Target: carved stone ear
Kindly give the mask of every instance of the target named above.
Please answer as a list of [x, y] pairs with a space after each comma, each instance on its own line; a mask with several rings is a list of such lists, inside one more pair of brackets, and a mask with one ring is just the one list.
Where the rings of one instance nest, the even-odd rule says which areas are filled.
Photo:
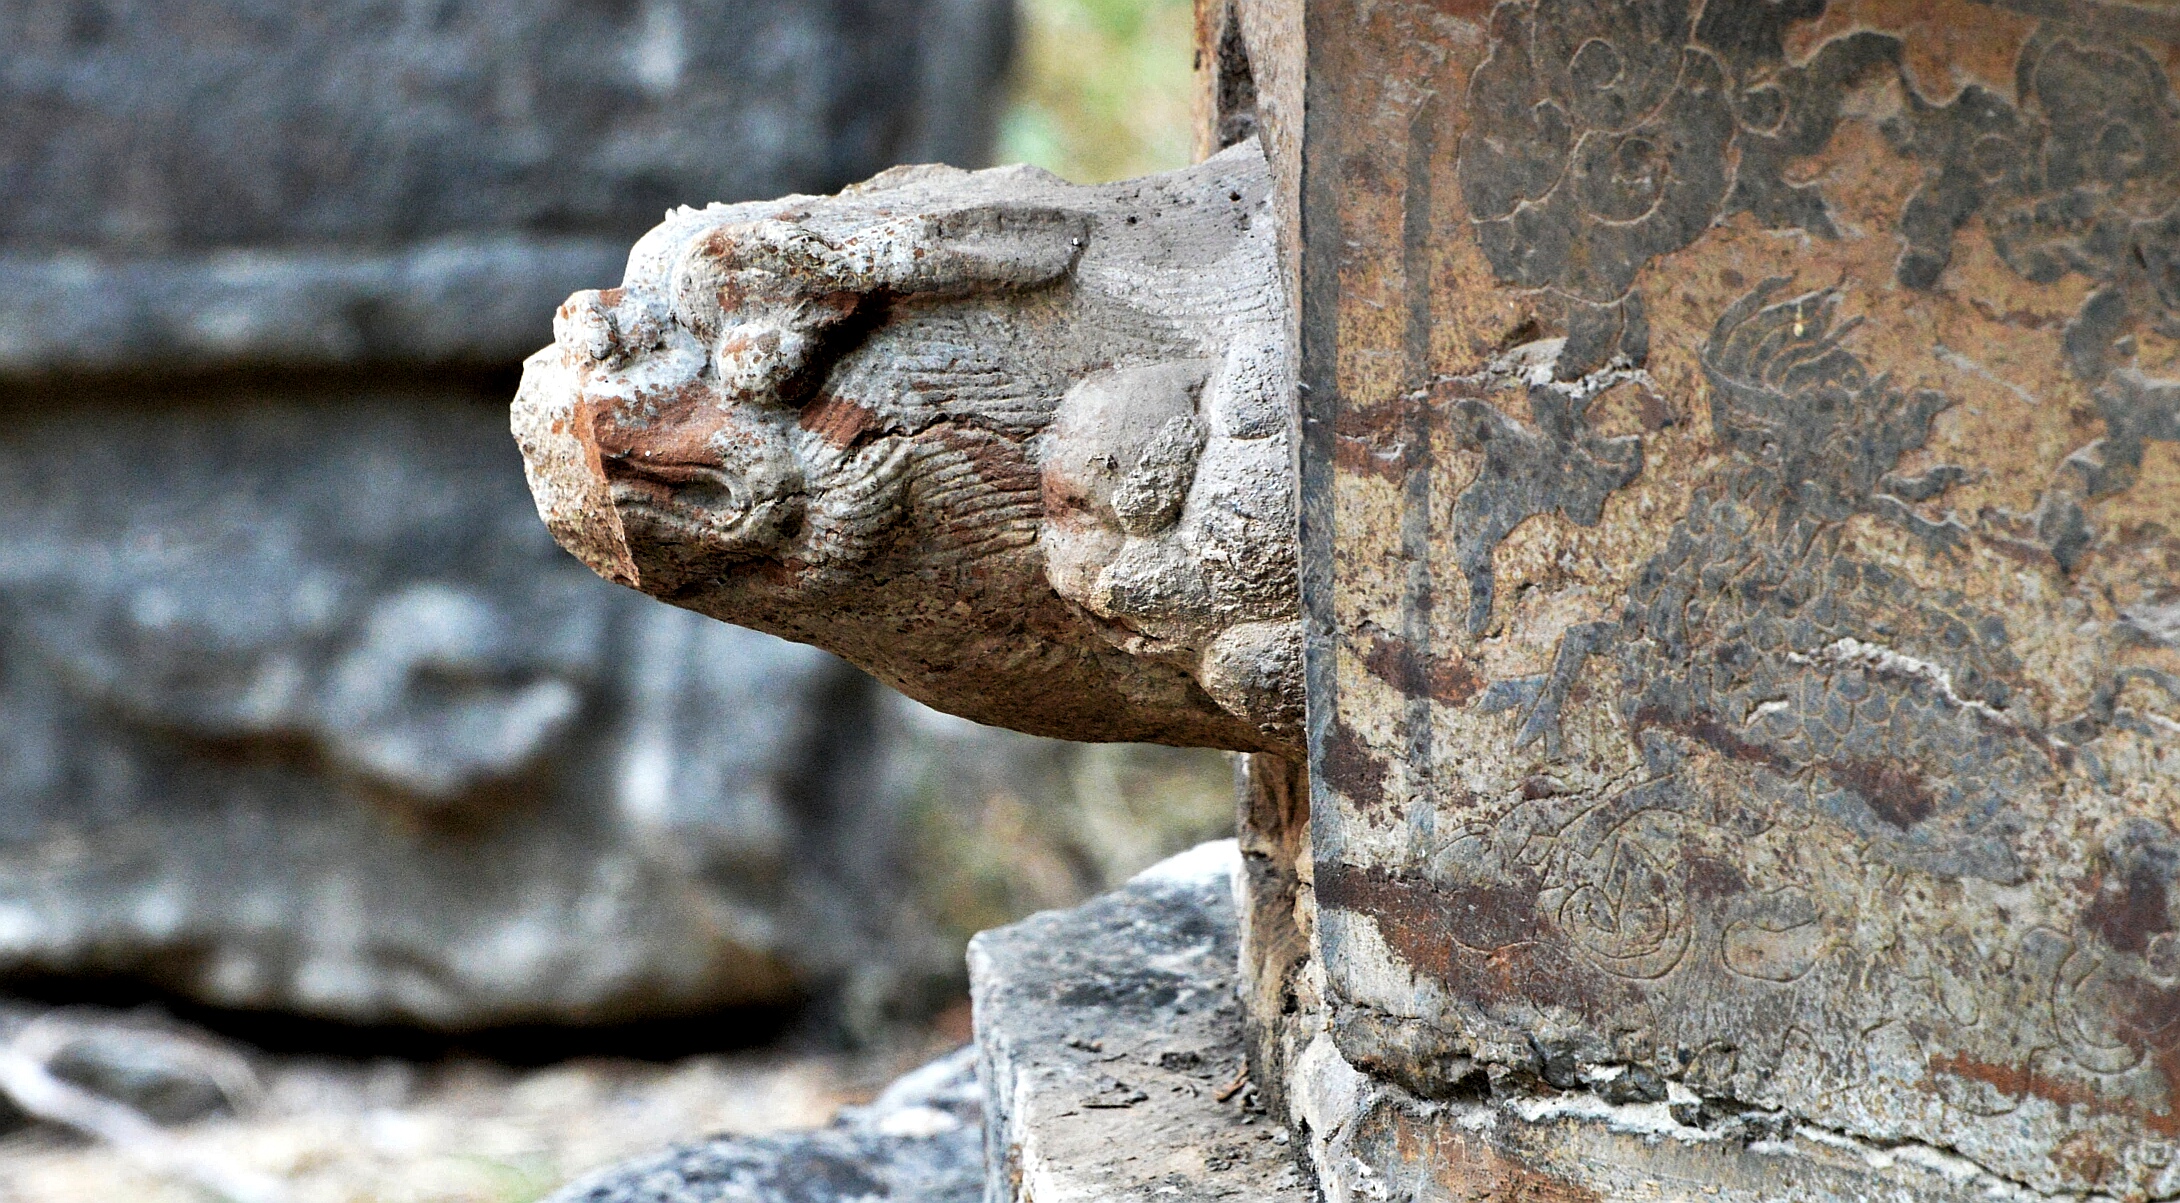
[[672, 270], [668, 286], [675, 319], [705, 343], [717, 337], [725, 316], [752, 306], [799, 305], [819, 298], [849, 296], [871, 290], [856, 262], [815, 231], [790, 222], [771, 219], [716, 227], [691, 241]]
[[922, 215], [860, 235], [852, 250], [876, 287], [899, 294], [956, 294], [1037, 287], [1055, 281], [1071, 270], [1088, 239], [1089, 217], [1080, 212], [1037, 206], [995, 204]]

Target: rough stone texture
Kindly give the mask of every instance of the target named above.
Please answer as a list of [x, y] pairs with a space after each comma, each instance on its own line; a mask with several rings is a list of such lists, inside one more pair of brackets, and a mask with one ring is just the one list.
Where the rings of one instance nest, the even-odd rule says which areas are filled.
[[879, 1197], [897, 1203], [971, 1203], [982, 1198], [984, 1183], [983, 1092], [976, 1078], [977, 1050], [968, 1047], [901, 1077], [868, 1106], [848, 1108], [827, 1129], [753, 1137], [724, 1137], [676, 1146], [667, 1152], [610, 1167], [554, 1193], [546, 1203], [850, 1203]]
[[970, 955], [980, 1069], [986, 1097], [987, 1203], [1244, 1199], [1280, 1203], [1309, 1199], [1282, 1128], [1264, 1119], [1244, 1092], [1246, 1059], [1235, 970], [1238, 947], [1232, 883], [1240, 859], [1233, 841], [1202, 845], [1147, 870], [1122, 889], [1071, 910], [1045, 913], [976, 937]]
[[1265, 163], [1252, 140], [1184, 172], [1095, 188], [1074, 187], [1035, 170], [900, 169], [836, 196], [679, 211], [635, 246], [622, 287], [574, 295], [556, 318], [557, 343], [530, 360], [513, 416], [541, 513], [563, 544], [604, 575], [707, 614], [828, 648], [938, 709], [1050, 736], [1267, 749], [1295, 746], [1300, 717], [1284, 326]]
[[[2173, 287], [2180, 194], [2180, 13], [2167, 4], [1515, 0], [1497, 5], [1329, 4], [1308, 9], [1308, 115], [1302, 199], [1303, 570], [1311, 712], [1311, 874], [1297, 912], [1313, 918], [1331, 1050], [1376, 1080], [1305, 1114], [1347, 1125], [1347, 1155], [1426, 1196], [1643, 1197], [1681, 1175], [1751, 1197], [1870, 1197], [1867, 1165], [1892, 1156], [1900, 1193], [1931, 1198], [2002, 1182], [2038, 1192], [2179, 1196], [2175, 873], [2180, 864], [2180, 543], [2180, 290]], [[1686, 1104], [1666, 1131], [1607, 1139], [1615, 1120], [1513, 1124], [1529, 1098], [1555, 1109]], [[1774, 1110], [1789, 1120], [1797, 1163], [1732, 1117]]]
[[1274, 0], [1195, 0], [1198, 154], [1204, 158], [1252, 133], [1260, 140], [1273, 179], [1271, 194], [1285, 295], [1290, 349], [1299, 343], [1299, 306], [1291, 301], [1298, 296], [1300, 243], [1300, 190], [1304, 59], [1303, 6]]
[[1683, 1090], [1655, 1100], [1617, 1078], [1565, 1093], [1548, 1087], [1472, 1091], [1465, 1097], [1427, 1101], [1358, 1071], [1341, 1057], [1332, 1039], [1321, 1036], [1298, 1057], [1291, 1087], [1296, 1126], [1308, 1137], [1307, 1155], [1326, 1203], [1394, 1198], [1422, 1203], [1473, 1203], [1507, 1197], [1544, 1203], [1596, 1203], [1601, 1200], [1715, 1199], [1753, 1203], [1814, 1203], [1837, 1200], [1904, 1199], [2030, 1203], [2050, 1198], [1993, 1175], [1947, 1151], [1921, 1142], [1871, 1142], [1798, 1121], [1784, 1112], [1720, 1109]]
[[515, 362], [546, 336], [550, 306], [572, 289], [611, 278], [626, 244], [671, 205], [837, 187], [897, 160], [977, 163], [986, 153], [1012, 28], [1004, 0], [641, 2], [610, 5], [461, 0], [420, 9], [355, 3], [284, 6], [127, 0], [119, 4], [27, 3], [0, 12], [0, 197], [0, 374], [379, 362]]
[[1299, 909], [1307, 899], [1310, 870], [1306, 773], [1299, 763], [1268, 754], [1257, 754], [1238, 765], [1236, 829], [1241, 860], [1235, 882], [1239, 953], [1239, 994], [1244, 1006], [1250, 1070], [1261, 1106], [1276, 1117], [1288, 1114], [1287, 1085], [1295, 1059], [1322, 1024], [1310, 978], [1311, 945]]

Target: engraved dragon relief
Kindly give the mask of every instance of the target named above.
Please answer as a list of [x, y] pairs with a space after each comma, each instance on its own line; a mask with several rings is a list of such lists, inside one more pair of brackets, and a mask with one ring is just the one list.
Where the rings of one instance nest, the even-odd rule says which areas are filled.
[[[1871, 373], [1847, 347], [1859, 322], [1840, 320], [1837, 291], [1778, 299], [1786, 281], [1768, 280], [1721, 315], [1700, 357], [1712, 387], [1712, 433], [1728, 464], [1699, 491], [1660, 553], [1640, 569], [1620, 619], [1568, 628], [1545, 675], [1490, 682], [1472, 702], [1478, 713], [1518, 711], [1517, 748], [1542, 741], [1547, 763], [1560, 757], [1560, 715], [1575, 681], [1598, 655], [1617, 665], [1621, 720], [1643, 745], [1648, 774], [1601, 801], [1561, 796], [1540, 776], [1524, 787], [1521, 830], [1453, 835], [1429, 873], [1440, 882], [1524, 881], [1582, 958], [1612, 976], [1649, 979], [1678, 965], [1692, 938], [1684, 848], [1704, 841], [1676, 832], [1723, 826], [1739, 835], [1829, 817], [1894, 865], [2013, 882], [2022, 871], [2008, 838], [2007, 799], [2047, 781], [2053, 752], [2042, 735], [2007, 711], [2017, 674], [2001, 622], [1959, 597], [1925, 597], [1892, 571], [1839, 554], [1845, 521], [1863, 515], [1902, 529], [1936, 551], [1959, 545], [1967, 530], [1956, 518], [1920, 509], [1967, 475], [1946, 464], [1910, 476], [1894, 467], [1923, 444], [1948, 398]], [[1470, 585], [1469, 631], [1480, 634], [1494, 605], [1490, 553], [1505, 531], [1534, 515], [1555, 511], [1578, 525], [1596, 525], [1604, 499], [1641, 471], [1638, 436], [1600, 437], [1587, 422], [1591, 396], [1637, 374], [1612, 369], [1564, 383], [1536, 370], [1556, 349], [1549, 343], [1516, 350], [1502, 370], [1462, 383], [1469, 393], [1493, 379], [1527, 394], [1534, 425], [1520, 423], [1478, 396], [1454, 396], [1445, 404], [1457, 438], [1485, 459], [1451, 506], [1450, 540]], [[1748, 976], [1785, 981], [1808, 969], [1814, 903], [1806, 890], [1793, 887], [1768, 899], [1734, 901], [1722, 957]], [[1688, 752], [1706, 746], [1754, 774], [1756, 794], [1724, 815], [1677, 775]]]
[[1767, 282], [1722, 313], [1702, 354], [1717, 442], [1732, 453], [1654, 558], [1639, 569], [1624, 616], [1608, 645], [1622, 685], [1620, 715], [1633, 731], [1659, 730], [1753, 767], [1768, 793], [1844, 826], [1882, 860], [1947, 876], [2016, 881], [2022, 870], [2007, 838], [2009, 800], [2042, 789], [2061, 756], [2016, 702], [2019, 675], [2002, 620], [1960, 596], [1924, 594], [1892, 571], [1843, 553], [1844, 523], [1858, 514], [1898, 526], [1940, 550], [1959, 542], [1964, 530], [1953, 517], [1929, 518], [1915, 508], [1963, 478], [1951, 465], [1903, 478], [1893, 466], [1925, 443], [1933, 418], [1951, 402], [1929, 390], [1904, 390], [1866, 368], [1846, 345], [1856, 323], [1837, 320], [1841, 297], [1830, 290], [1774, 301], [1784, 280]]
[[[2071, 931], [2024, 930], [1999, 952], [1978, 954], [1958, 926], [1930, 933], [1885, 909], [1914, 880], [2025, 884], [2022, 818], [2096, 776], [2093, 742], [2105, 728], [2148, 721], [2116, 702], [2098, 722], [2047, 723], [2031, 708], [2004, 619], [1965, 596], [1929, 591], [1849, 550], [1845, 527], [1853, 519], [1892, 525], [1941, 555], [1968, 535], [1954, 515], [1932, 507], [1965, 474], [1946, 464], [1907, 476], [1896, 465], [1923, 444], [1947, 397], [1897, 385], [1859, 360], [1837, 290], [1782, 297], [1785, 280], [1769, 280], [1728, 308], [1701, 349], [1719, 461], [1657, 554], [1639, 568], [1619, 620], [1570, 627], [1547, 675], [1489, 685], [1472, 702], [1479, 712], [1520, 708], [1517, 744], [1545, 741], [1542, 767], [1497, 818], [1446, 824], [1416, 873], [1319, 867], [1323, 905], [1436, 908], [1430, 945], [1401, 951], [1443, 979], [1468, 1040], [1550, 1030], [1578, 1059], [1625, 1060], [1610, 1031], [1640, 1027], [1663, 1048], [1701, 1046], [1704, 1006], [1746, 1011], [1746, 1032], [1825, 1035], [1799, 1052], [1750, 1034], [1726, 1069], [1658, 1060], [1652, 1069], [1708, 1093], [1798, 1107], [1789, 1062], [1846, 1073], [1819, 1051], [1844, 1026], [1905, 1022], [1931, 1079], [1903, 1095], [1836, 1083], [1913, 1131], [1925, 1093], [1969, 1114], [2007, 1114], [2022, 1098], [1969, 1050], [2044, 1048], [2042, 1073], [2088, 1074], [2105, 1085], [2081, 1088], [2104, 1108], [2161, 1108], [2180, 1049], [2180, 844], [2167, 823], [2133, 819], [2107, 835], [2088, 886], [2093, 896]], [[1615, 717], [1643, 752], [1639, 771], [1602, 789], [1566, 791], [1554, 779], [1560, 709], [1574, 680], [1601, 660]], [[2139, 398], [2112, 438], [2165, 429], [2166, 408]], [[2174, 681], [2150, 670], [2121, 670], [2121, 685], [2180, 699]], [[2093, 1184], [2060, 1176], [2024, 1145], [2022, 1170], [2071, 1189]], [[1898, 957], [1900, 941], [1935, 939], [1918, 962]], [[1401, 1064], [1360, 1045], [1356, 1054], [1397, 1075]]]
[[1643, 743], [1650, 772], [1634, 789], [1652, 807], [1708, 809], [1666, 784], [1686, 751], [1705, 748], [1745, 768], [1756, 787], [1757, 826], [1821, 816], [1851, 832], [1879, 860], [1946, 876], [2016, 882], [2023, 872], [2009, 841], [2008, 800], [2045, 788], [2066, 754], [2013, 704], [2020, 669], [2009, 651], [2004, 622], [1959, 596], [1926, 596], [1892, 571], [1842, 553], [1843, 523], [1859, 514], [1897, 526], [1943, 550], [1965, 533], [1952, 516], [1929, 517], [1916, 508], [1963, 478], [1951, 465], [1904, 477], [1893, 466], [1926, 441], [1931, 421], [1950, 402], [1929, 390], [1904, 390], [1866, 368], [1846, 345], [1857, 323], [1837, 319], [1842, 298], [1832, 290], [1775, 300], [1785, 281], [1772, 279], [1733, 305], [1719, 319], [1700, 357], [1711, 385], [1714, 436], [1729, 459], [1697, 493], [1661, 551], [1639, 569], [1619, 622], [1583, 624], [1567, 632], [1547, 676], [1495, 684], [1477, 701], [1481, 711], [1523, 706], [1522, 743], [1553, 736], [1567, 691], [1591, 657], [1607, 657], [1617, 677], [1617, 716]]
[[832, 650], [927, 704], [978, 720], [1057, 737], [1293, 750], [1301, 711], [1297, 585], [1287, 413], [1291, 389], [1266, 166], [1252, 140], [1186, 171], [1101, 187], [1075, 187], [1034, 169], [900, 168], [836, 195], [676, 211], [635, 246], [621, 287], [574, 295], [556, 318], [556, 343], [529, 360], [512, 419], [540, 511], [561, 543], [603, 575], [692, 610]]

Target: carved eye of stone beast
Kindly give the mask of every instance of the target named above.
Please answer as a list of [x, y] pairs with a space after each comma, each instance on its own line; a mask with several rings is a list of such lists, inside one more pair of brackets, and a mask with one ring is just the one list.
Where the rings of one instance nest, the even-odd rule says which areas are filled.
[[621, 288], [575, 294], [558, 312], [555, 344], [529, 359], [512, 418], [540, 513], [562, 545], [605, 576], [688, 608], [833, 650], [928, 704], [975, 719], [1053, 736], [1292, 751], [1299, 740], [1301, 696], [1288, 412], [1291, 384], [1264, 161], [1252, 141], [1186, 171], [1101, 187], [1074, 187], [1035, 169], [900, 168], [837, 195], [675, 211], [634, 247]]

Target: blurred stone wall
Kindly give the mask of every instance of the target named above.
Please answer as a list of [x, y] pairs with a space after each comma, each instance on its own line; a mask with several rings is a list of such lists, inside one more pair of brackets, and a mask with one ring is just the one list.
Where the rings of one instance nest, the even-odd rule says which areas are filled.
[[982, 159], [1010, 38], [1007, 0], [620, 0], [249, 3], [245, 0], [23, 2], [0, 12], [0, 395], [0, 975], [115, 973], [219, 1005], [459, 1029], [511, 1022], [615, 1020], [822, 997], [856, 1030], [931, 1004], [956, 984], [965, 934], [1034, 906], [1061, 905], [1228, 821], [1224, 763], [1201, 752], [1066, 746], [976, 727], [915, 707], [822, 653], [702, 619], [601, 582], [553, 545], [533, 511], [505, 422], [515, 362], [550, 338], [550, 313], [569, 291], [616, 281], [627, 246], [670, 205], [834, 188], [899, 161]]
[[549, 340], [549, 313], [572, 290], [617, 278], [628, 245], [672, 205], [835, 189], [899, 161], [973, 161], [987, 153], [1011, 31], [1010, 10], [999, 0], [345, 0], [299, 5], [230, 0], [20, 0], [0, 13], [0, 363], [13, 373], [386, 363], [506, 364]]

